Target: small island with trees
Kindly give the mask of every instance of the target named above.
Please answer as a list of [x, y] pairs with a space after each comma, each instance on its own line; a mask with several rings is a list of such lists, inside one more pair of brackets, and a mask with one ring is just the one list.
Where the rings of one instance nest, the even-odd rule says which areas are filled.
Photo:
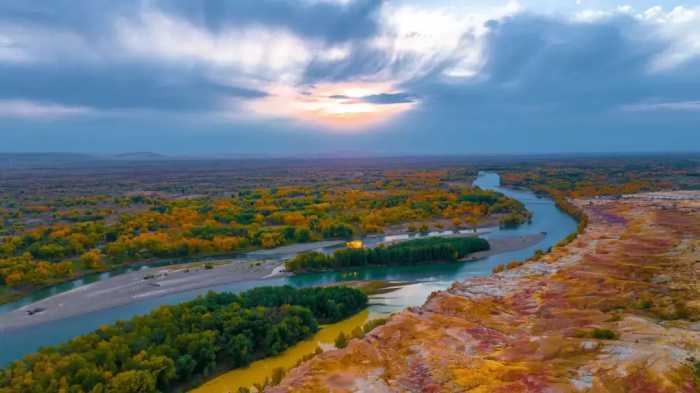
[[350, 248], [338, 250], [330, 255], [319, 252], [312, 252], [300, 254], [284, 263], [286, 270], [294, 273], [304, 272], [321, 271], [363, 266], [412, 265], [442, 262], [455, 262], [474, 252], [490, 250], [490, 246], [487, 240], [476, 237], [431, 237], [412, 240], [390, 245], [364, 249], [354, 249]]
[[472, 228], [482, 225], [516, 226], [529, 221], [532, 217], [522, 203], [501, 193], [471, 186], [478, 170], [466, 167], [414, 169], [371, 168], [358, 175], [358, 171], [329, 167], [300, 168], [292, 175], [258, 167], [253, 171], [231, 167], [225, 174], [201, 179], [187, 168], [175, 163], [173, 169], [157, 168], [169, 182], [148, 177], [138, 182], [111, 173], [89, 188], [73, 187], [74, 178], [41, 178], [44, 183], [32, 181], [41, 176], [40, 170], [7, 184], [0, 202], [0, 304], [10, 302], [42, 288], [98, 272], [122, 269], [133, 264], [153, 264], [190, 261], [209, 257], [228, 258], [252, 251], [308, 242], [351, 239], [374, 234], [415, 233]]

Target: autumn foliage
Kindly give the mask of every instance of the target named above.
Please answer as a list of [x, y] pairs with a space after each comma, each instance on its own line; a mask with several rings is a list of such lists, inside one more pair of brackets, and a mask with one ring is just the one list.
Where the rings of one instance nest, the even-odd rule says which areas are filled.
[[[224, 195], [196, 195], [184, 198], [157, 193], [143, 193], [112, 197], [105, 195], [57, 199], [45, 204], [28, 205], [12, 213], [16, 224], [0, 242], [0, 284], [8, 287], [27, 288], [57, 283], [87, 272], [105, 270], [131, 263], [168, 259], [176, 260], [211, 255], [230, 255], [254, 249], [275, 247], [295, 243], [329, 239], [346, 239], [384, 231], [389, 228], [407, 223], [423, 231], [428, 231], [432, 222], [439, 229], [446, 223], [452, 228], [473, 227], [488, 219], [507, 225], [517, 225], [528, 220], [530, 215], [521, 203], [496, 192], [476, 189], [469, 186], [471, 179], [462, 173], [453, 171], [391, 170], [367, 178], [357, 177], [341, 180], [320, 178], [305, 185], [284, 185], [246, 189]], [[42, 224], [23, 228], [19, 223], [27, 224], [41, 218]]]

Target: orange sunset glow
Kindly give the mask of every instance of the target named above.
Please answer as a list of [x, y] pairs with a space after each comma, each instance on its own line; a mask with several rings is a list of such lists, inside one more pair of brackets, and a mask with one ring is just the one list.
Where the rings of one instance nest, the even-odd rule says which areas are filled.
[[267, 96], [249, 103], [248, 108], [258, 114], [274, 117], [285, 117], [313, 123], [337, 129], [360, 128], [388, 120], [414, 107], [417, 102], [383, 103], [368, 102], [367, 97], [383, 94], [394, 94], [398, 92], [388, 83], [368, 83], [324, 83], [304, 88], [296, 88], [284, 86], [270, 88], [271, 94]]

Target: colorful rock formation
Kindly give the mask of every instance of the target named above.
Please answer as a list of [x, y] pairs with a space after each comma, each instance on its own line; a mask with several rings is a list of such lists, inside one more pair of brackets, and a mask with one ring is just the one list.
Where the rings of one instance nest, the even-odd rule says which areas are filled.
[[700, 273], [700, 193], [637, 194], [617, 200], [583, 200], [575, 202], [589, 216], [589, 227], [575, 241], [521, 267], [491, 276], [454, 284], [448, 291], [434, 293], [422, 307], [401, 312], [363, 339], [353, 339], [345, 349], [326, 352], [291, 371], [281, 384], [267, 390], [271, 392], [665, 392], [697, 392], [700, 387], [700, 287], [697, 280]]

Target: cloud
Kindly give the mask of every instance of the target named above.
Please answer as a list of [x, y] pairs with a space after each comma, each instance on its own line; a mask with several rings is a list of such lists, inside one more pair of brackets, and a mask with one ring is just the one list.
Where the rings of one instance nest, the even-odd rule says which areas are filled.
[[[368, 0], [226, 1], [125, 0], [121, 2], [56, 0], [49, 3], [6, 0], [0, 4], [0, 101], [6, 104], [3, 118], [90, 118], [89, 129], [82, 130], [76, 125], [65, 133], [93, 132], [123, 123], [161, 140], [175, 127], [196, 136], [215, 128], [218, 135], [250, 139], [249, 146], [266, 148], [268, 142], [303, 149], [316, 137], [329, 144], [348, 142], [329, 137], [354, 133], [356, 147], [388, 146], [405, 152], [416, 146], [427, 152], [479, 150], [479, 143], [520, 149], [536, 142], [553, 149], [570, 144], [600, 148], [588, 137], [598, 131], [621, 147], [633, 128], [637, 133], [633, 143], [649, 143], [653, 127], [677, 128], [676, 135], [685, 135], [697, 117], [700, 59], [700, 8], [692, 7], [638, 9], [631, 6], [584, 10], [575, 14], [544, 14], [511, 1], [500, 6], [457, 6], [431, 2], [388, 2]], [[222, 140], [200, 141], [214, 149], [227, 144]], [[110, 126], [88, 113], [110, 114]], [[303, 133], [311, 135], [305, 142], [291, 143]]]
[[[406, 149], [416, 146], [436, 152], [465, 151], [479, 151], [474, 147], [486, 145], [497, 151], [575, 151], [579, 150], [612, 151], [639, 148], [653, 150], [685, 145], [683, 140], [697, 131], [696, 101], [700, 98], [700, 81], [693, 72], [700, 64], [696, 58], [662, 71], [653, 71], [649, 66], [672, 45], [663, 37], [654, 36], [646, 23], [630, 16], [621, 15], [592, 22], [583, 22], [527, 13], [521, 13], [491, 24], [491, 29], [483, 38], [483, 64], [475, 78], [446, 78], [442, 75], [430, 75], [399, 86], [402, 90], [421, 97], [421, 106], [405, 116], [386, 134], [386, 138]], [[666, 134], [664, 143], [658, 144], [658, 133], [662, 128]], [[649, 116], [631, 116], [631, 110], [649, 112]], [[662, 104], [629, 105], [651, 99]]]
[[651, 72], [649, 67], [668, 47], [668, 41], [644, 33], [645, 25], [633, 18], [621, 16], [592, 23], [581, 23], [530, 14], [521, 14], [503, 20], [486, 35], [484, 49], [485, 59], [478, 78], [463, 81], [434, 78], [420, 80], [405, 87], [422, 96], [469, 100], [471, 105], [481, 107], [489, 105], [517, 113], [521, 110], [567, 110], [581, 114], [606, 111], [644, 97], [660, 97], [668, 101], [692, 100], [700, 81], [691, 77], [692, 64], [662, 73]]
[[700, 101], [682, 101], [678, 102], [668, 102], [646, 103], [642, 103], [623, 105], [622, 110], [630, 112], [645, 112], [668, 111], [677, 111], [700, 112]]
[[275, 27], [254, 26], [239, 28], [232, 26], [222, 27], [220, 31], [213, 32], [181, 19], [156, 11], [147, 11], [142, 13], [137, 21], [130, 19], [122, 19], [116, 24], [117, 40], [126, 53], [152, 61], [173, 62], [181, 62], [209, 67], [214, 71], [233, 73], [235, 79], [252, 79], [251, 83], [257, 80], [278, 80], [292, 83], [296, 81], [311, 57], [312, 49], [309, 44], [299, 37], [288, 31]]
[[499, 7], [454, 6], [450, 7], [425, 5], [421, 6], [385, 2], [378, 17], [378, 27], [375, 35], [363, 40], [355, 40], [350, 47], [351, 55], [336, 61], [313, 61], [306, 70], [304, 82], [311, 83], [319, 81], [341, 81], [356, 78], [375, 81], [390, 80], [401, 83], [436, 74], [460, 77], [470, 77], [476, 75], [482, 65], [482, 50], [483, 38], [488, 31], [487, 22], [498, 20], [517, 13], [522, 9], [518, 2], [511, 1]]
[[75, 106], [65, 106], [60, 104], [19, 100], [0, 100], [0, 118], [42, 119], [43, 120], [90, 114], [95, 112], [91, 108]]
[[359, 131], [366, 131], [379, 123], [384, 123], [411, 109], [416, 105], [416, 101], [412, 96], [396, 91], [390, 83], [382, 82], [322, 82], [301, 90], [291, 87], [280, 85], [270, 87], [271, 94], [263, 98], [250, 101], [247, 106], [251, 113], [276, 119], [287, 118], [313, 125], [316, 129], [331, 133]]
[[106, 111], [139, 111], [144, 110], [174, 112], [184, 114], [192, 112], [205, 112], [215, 108], [222, 97], [249, 99], [263, 97], [266, 93], [254, 89], [218, 83], [210, 79], [196, 68], [168, 71], [159, 65], [116, 63], [107, 67], [95, 67], [88, 64], [81, 64], [65, 67], [57, 65], [24, 67], [17, 65], [0, 65], [0, 99], [14, 99], [55, 102], [68, 106], [87, 106]]
[[379, 0], [325, 1], [257, 0], [217, 1], [197, 1], [185, 2], [174, 0], [157, 2], [157, 7], [164, 12], [190, 21], [210, 31], [219, 31], [232, 26], [274, 26], [279, 29], [292, 32], [296, 35], [314, 41], [322, 41], [329, 44], [342, 43], [374, 36], [378, 28], [377, 17], [385, 1]]
[[5, 62], [25, 62], [29, 60], [27, 55], [17, 44], [17, 42], [6, 33], [4, 34], [0, 34], [0, 61]]
[[94, 61], [98, 55], [88, 43], [86, 38], [73, 32], [33, 25], [23, 25], [15, 23], [3, 23], [0, 18], [0, 63], [44, 63], [75, 58], [84, 61]]
[[667, 46], [657, 57], [650, 62], [649, 66], [651, 71], [660, 71], [669, 70], [700, 55], [700, 6], [693, 7], [677, 6], [667, 11], [661, 6], [655, 6], [644, 9], [636, 9], [628, 4], [611, 10], [587, 9], [579, 12], [574, 16], [574, 20], [593, 23], [603, 22], [607, 19], [616, 18], [623, 16], [636, 20], [648, 35], [661, 38], [666, 42]]
[[388, 104], [409, 103], [417, 101], [416, 97], [409, 94], [403, 93], [396, 93], [392, 94], [388, 93], [382, 93], [380, 94], [371, 95], [363, 97], [362, 98], [363, 101], [375, 104]]
[[673, 8], [670, 12], [665, 12], [660, 8], [649, 9], [644, 15], [645, 20], [652, 24], [658, 33], [669, 43], [669, 47], [655, 59], [651, 66], [653, 70], [659, 71], [672, 70], [676, 67], [700, 56], [700, 7], [690, 8], [680, 6]]
[[377, 1], [328, 2], [254, 1], [187, 3], [172, 1], [143, 2], [132, 0], [116, 3], [102, 1], [70, 3], [71, 12], [65, 12], [59, 7], [67, 3], [57, 0], [53, 6], [9, 0], [0, 6], [0, 98], [60, 102], [68, 106], [94, 106], [104, 110], [153, 110], [174, 111], [179, 114], [217, 112], [224, 107], [231, 111], [241, 110], [242, 101], [264, 97], [279, 84], [296, 86], [310, 62], [324, 63], [344, 60], [349, 56], [352, 41], [372, 36], [376, 30], [376, 15], [382, 4]]

